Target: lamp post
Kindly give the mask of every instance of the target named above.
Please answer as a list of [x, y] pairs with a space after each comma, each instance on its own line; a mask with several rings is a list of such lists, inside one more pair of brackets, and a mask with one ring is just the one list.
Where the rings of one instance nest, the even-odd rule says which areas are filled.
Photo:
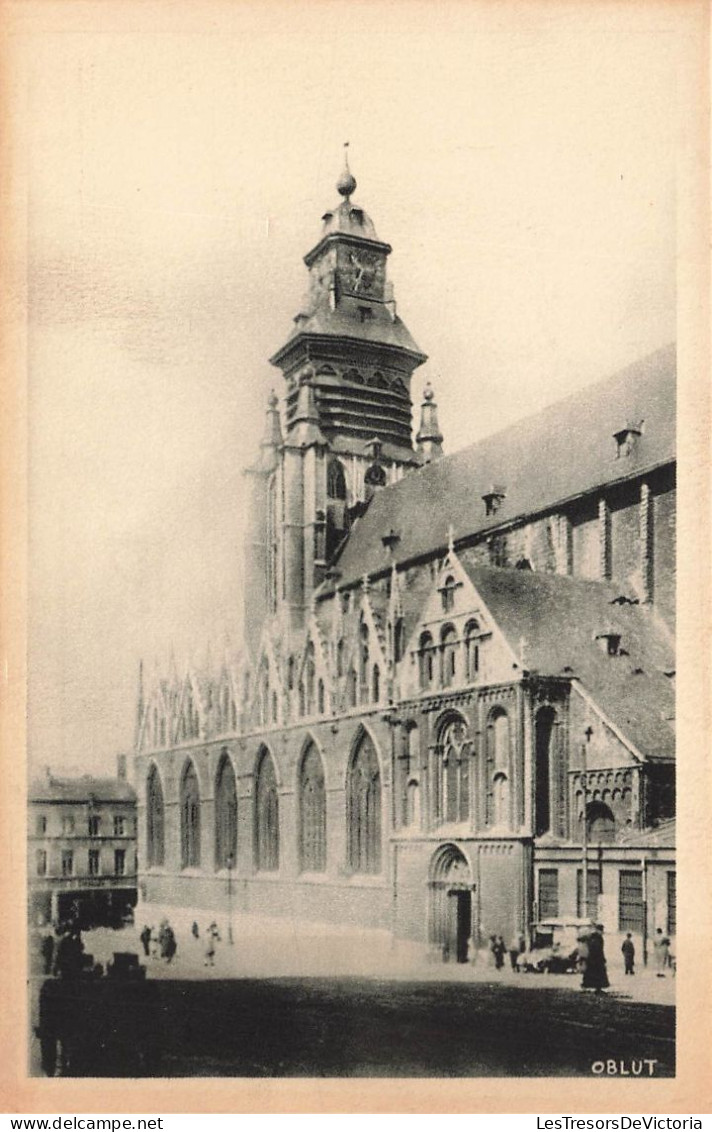
[[228, 881], [228, 918], [227, 941], [231, 946], [233, 943], [232, 910], [232, 871], [234, 863], [234, 859], [231, 853], [227, 859]]
[[594, 729], [589, 725], [584, 732], [586, 742], [582, 746], [582, 769], [581, 774], [582, 796], [582, 908], [583, 918], [588, 918], [588, 840], [587, 817], [587, 752]]

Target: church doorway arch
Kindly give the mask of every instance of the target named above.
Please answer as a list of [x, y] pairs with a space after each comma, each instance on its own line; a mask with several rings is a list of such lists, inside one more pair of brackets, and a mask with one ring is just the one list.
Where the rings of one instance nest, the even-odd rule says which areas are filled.
[[468, 942], [472, 933], [473, 886], [471, 867], [461, 850], [453, 844], [446, 844], [439, 847], [432, 857], [429, 871], [428, 934], [430, 945], [441, 955], [444, 962], [466, 963], [468, 956]]

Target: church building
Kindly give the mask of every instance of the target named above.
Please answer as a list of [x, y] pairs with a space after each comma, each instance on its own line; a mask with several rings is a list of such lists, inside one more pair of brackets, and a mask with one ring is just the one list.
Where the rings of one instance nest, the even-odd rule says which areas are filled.
[[213, 661], [210, 670], [169, 671], [140, 695], [135, 762], [138, 799], [140, 892], [147, 904], [381, 929], [447, 960], [463, 960], [495, 934], [528, 936], [539, 921], [596, 917], [615, 940], [630, 930], [644, 951], [657, 928], [675, 933], [674, 780], [675, 348], [663, 350], [453, 455], [444, 456], [434, 391], [428, 383], [414, 423], [411, 376], [427, 359], [400, 318], [386, 271], [391, 250], [354, 198], [357, 183], [347, 167], [337, 185], [339, 202], [323, 214], [320, 238], [305, 256], [309, 291], [288, 338], [270, 360], [282, 373], [281, 395], [269, 398], [263, 439], [248, 476], [250, 505], [244, 591], [245, 651]]

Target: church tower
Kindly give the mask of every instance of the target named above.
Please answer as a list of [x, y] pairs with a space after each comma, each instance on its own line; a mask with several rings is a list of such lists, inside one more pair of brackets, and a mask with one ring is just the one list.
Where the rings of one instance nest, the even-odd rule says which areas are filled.
[[[275, 425], [269, 416], [262, 456], [250, 473], [255, 477], [246, 592], [246, 623], [262, 623], [262, 612], [283, 617], [287, 629], [301, 627], [312, 596], [353, 522], [361, 514], [376, 491], [424, 462], [422, 447], [413, 449], [411, 386], [412, 372], [427, 359], [397, 314], [392, 285], [387, 281], [387, 259], [393, 248], [379, 239], [369, 215], [352, 200], [357, 185], [347, 163], [336, 187], [341, 200], [323, 215], [321, 237], [304, 258], [309, 275], [308, 291], [287, 341], [269, 360], [284, 374], [284, 438], [277, 443]], [[247, 629], [248, 643], [260, 631]]]

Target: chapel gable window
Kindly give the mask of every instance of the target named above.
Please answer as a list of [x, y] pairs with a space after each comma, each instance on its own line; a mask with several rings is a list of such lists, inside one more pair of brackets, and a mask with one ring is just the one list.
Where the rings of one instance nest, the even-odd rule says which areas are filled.
[[420, 685], [421, 689], [426, 690], [432, 687], [434, 675], [435, 648], [432, 636], [427, 630], [420, 635], [418, 652], [419, 658], [419, 669]]

